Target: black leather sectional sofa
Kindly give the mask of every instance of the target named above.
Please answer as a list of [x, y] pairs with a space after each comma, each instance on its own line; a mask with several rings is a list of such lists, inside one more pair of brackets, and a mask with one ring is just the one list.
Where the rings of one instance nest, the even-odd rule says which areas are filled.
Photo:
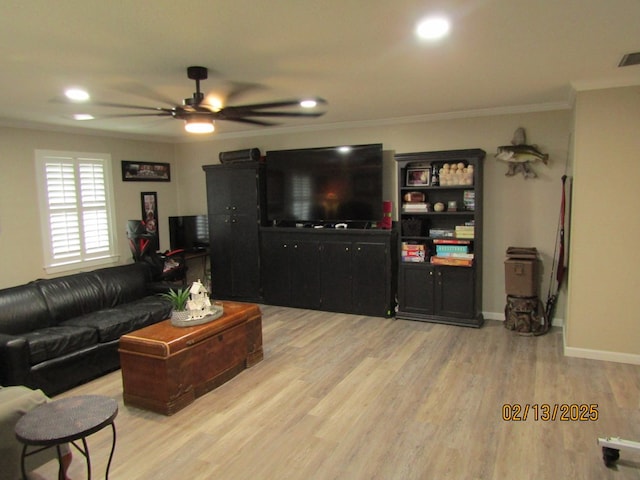
[[0, 385], [23, 385], [36, 389], [41, 389], [50, 396], [119, 368], [118, 342], [121, 335], [168, 318], [171, 312], [170, 302], [154, 294], [153, 271], [145, 262], [112, 267], [50, 279], [38, 280], [22, 285], [0, 290]]

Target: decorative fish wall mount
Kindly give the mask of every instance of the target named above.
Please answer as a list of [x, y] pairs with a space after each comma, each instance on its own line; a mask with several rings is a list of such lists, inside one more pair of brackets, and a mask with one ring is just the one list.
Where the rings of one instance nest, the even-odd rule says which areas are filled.
[[504, 174], [507, 176], [513, 176], [521, 172], [525, 178], [536, 178], [538, 174], [531, 168], [531, 164], [541, 160], [545, 165], [548, 164], [549, 155], [541, 152], [536, 145], [526, 145], [526, 134], [524, 128], [518, 127], [514, 133], [511, 145], [499, 146], [495, 158], [508, 164], [508, 171]]

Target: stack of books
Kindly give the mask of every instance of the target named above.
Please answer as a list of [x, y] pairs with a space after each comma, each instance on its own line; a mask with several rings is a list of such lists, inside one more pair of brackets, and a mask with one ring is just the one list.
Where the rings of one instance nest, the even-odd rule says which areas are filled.
[[469, 240], [451, 239], [434, 239], [433, 242], [436, 247], [436, 255], [430, 257], [430, 263], [438, 265], [459, 266], [469, 267], [473, 265], [474, 254], [469, 252], [471, 243]]
[[408, 213], [420, 213], [428, 211], [428, 204], [425, 202], [405, 202], [402, 206], [403, 212]]
[[455, 237], [463, 239], [474, 239], [474, 225], [472, 224], [458, 225], [455, 228]]
[[416, 262], [418, 263], [425, 262], [426, 256], [426, 248], [424, 244], [419, 244], [406, 242], [402, 242], [402, 262]]
[[470, 211], [474, 211], [475, 209], [475, 191], [473, 190], [465, 190], [463, 194], [463, 204], [465, 209]]

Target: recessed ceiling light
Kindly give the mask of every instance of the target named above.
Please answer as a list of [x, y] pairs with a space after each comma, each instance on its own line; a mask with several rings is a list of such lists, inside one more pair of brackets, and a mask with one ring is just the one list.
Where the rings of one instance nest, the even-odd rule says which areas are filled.
[[74, 114], [73, 117], [76, 120], [81, 120], [79, 121], [88, 120], [93, 120], [95, 117], [93, 115], [89, 114]]
[[71, 100], [78, 101], [85, 101], [90, 98], [89, 94], [85, 90], [77, 88], [70, 88], [65, 91], [65, 96]]
[[313, 108], [317, 106], [317, 102], [314, 100], [304, 100], [300, 102], [300, 106], [304, 108]]
[[436, 40], [445, 37], [450, 29], [450, 23], [445, 17], [429, 17], [419, 23], [416, 29], [416, 32], [419, 37], [426, 40]]

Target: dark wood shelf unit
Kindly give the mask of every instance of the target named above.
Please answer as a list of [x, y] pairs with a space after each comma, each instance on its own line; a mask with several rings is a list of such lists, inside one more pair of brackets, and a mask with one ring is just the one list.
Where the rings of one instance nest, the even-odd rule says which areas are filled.
[[[483, 167], [485, 151], [478, 149], [444, 151], [407, 153], [396, 155], [398, 182], [399, 227], [398, 254], [398, 299], [397, 318], [475, 327], [483, 325], [482, 304]], [[474, 237], [469, 240], [468, 249], [473, 255], [472, 266], [457, 266], [432, 264], [429, 259], [437, 252], [433, 241], [440, 238], [430, 234], [430, 229], [443, 229], [450, 230], [472, 220], [474, 225]], [[407, 168], [440, 168], [446, 164], [462, 164], [473, 167], [473, 183], [469, 185], [415, 186], [406, 184]], [[422, 192], [426, 197], [426, 201], [432, 206], [437, 202], [442, 202], [447, 206], [452, 200], [457, 203], [457, 211], [434, 212], [408, 211], [403, 210], [404, 196], [410, 192]], [[425, 262], [404, 262], [402, 256], [403, 242], [425, 245]], [[464, 210], [464, 196], [466, 191], [474, 193], [474, 210]], [[419, 225], [419, 233], [409, 228], [409, 222]]]

